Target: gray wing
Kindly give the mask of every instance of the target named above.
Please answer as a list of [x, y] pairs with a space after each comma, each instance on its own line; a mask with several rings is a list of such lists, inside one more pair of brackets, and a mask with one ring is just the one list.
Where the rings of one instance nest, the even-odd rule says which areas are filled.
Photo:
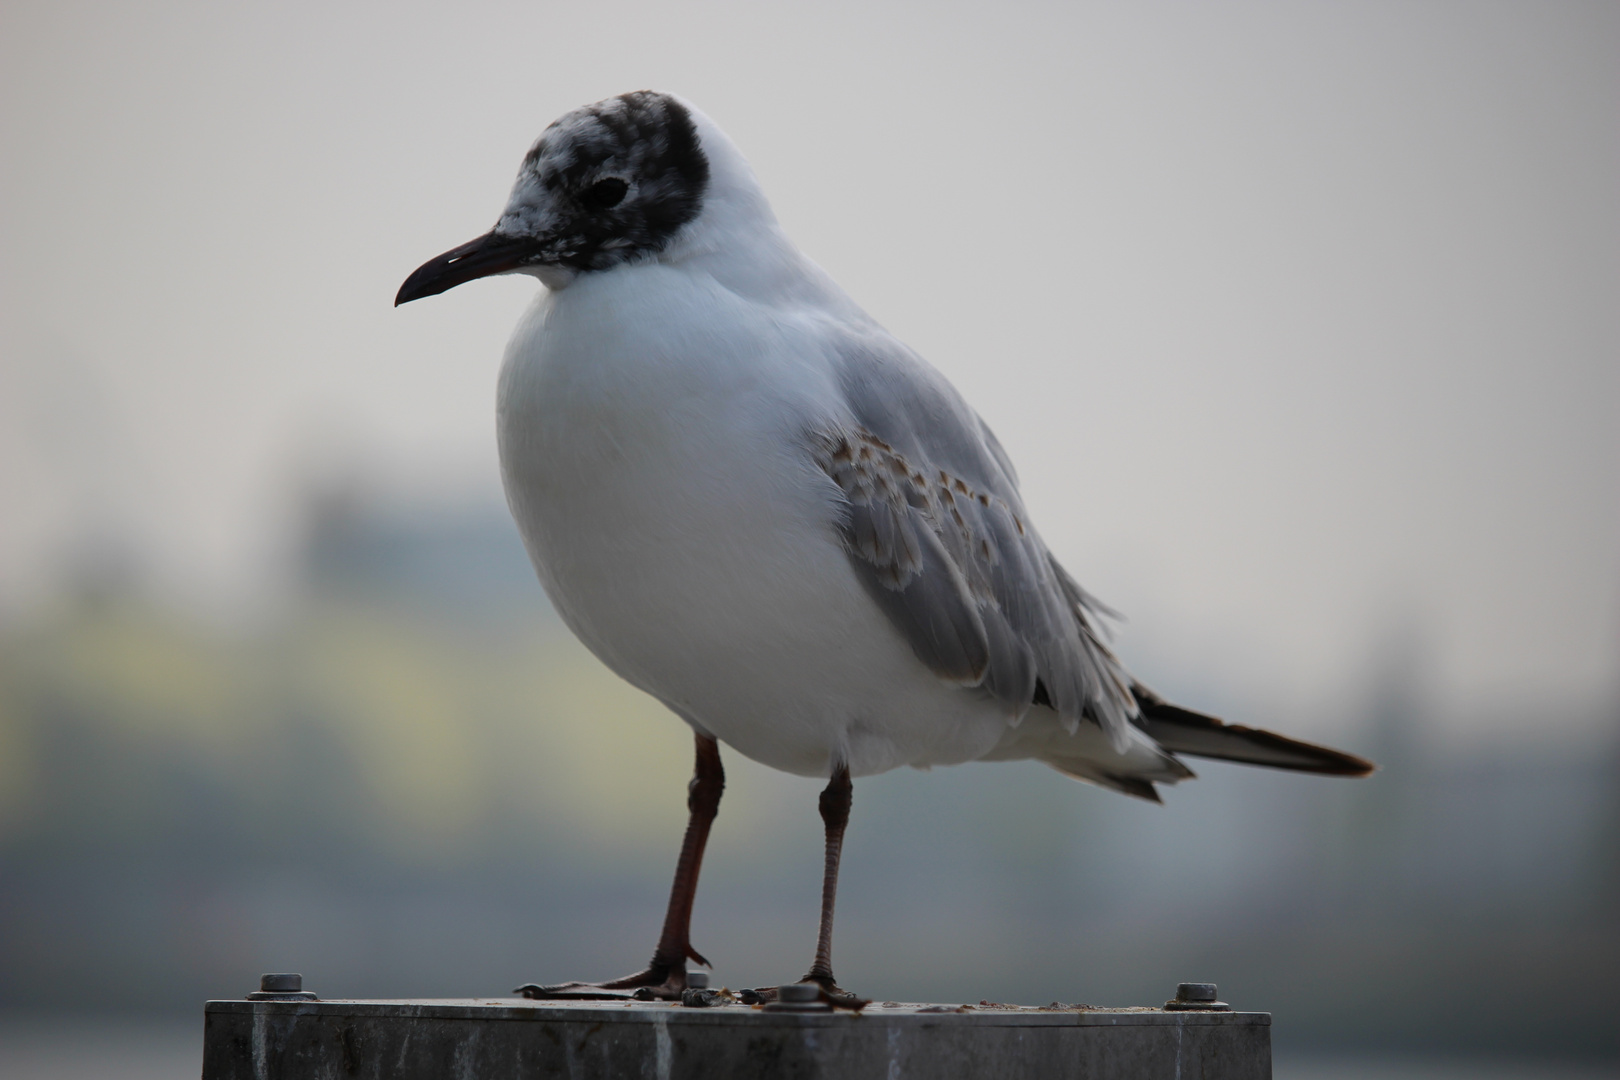
[[947, 681], [983, 688], [1017, 719], [1034, 703], [1051, 705], [1070, 729], [1089, 716], [1120, 745], [1137, 710], [1126, 672], [1097, 635], [1097, 616], [1106, 612], [1059, 567], [1028, 521], [1010, 462], [993, 435], [944, 377], [892, 338], [876, 330], [839, 340], [840, 384], [849, 413], [840, 424], [814, 434], [814, 458], [843, 491], [845, 502], [841, 528], [846, 549], [862, 583], [922, 661]]

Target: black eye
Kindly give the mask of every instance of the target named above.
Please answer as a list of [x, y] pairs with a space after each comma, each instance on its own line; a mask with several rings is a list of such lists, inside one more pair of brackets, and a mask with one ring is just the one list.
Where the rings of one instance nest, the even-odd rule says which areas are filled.
[[589, 210], [602, 210], [612, 208], [621, 202], [628, 190], [627, 182], [618, 178], [606, 178], [594, 184], [579, 195], [579, 202]]

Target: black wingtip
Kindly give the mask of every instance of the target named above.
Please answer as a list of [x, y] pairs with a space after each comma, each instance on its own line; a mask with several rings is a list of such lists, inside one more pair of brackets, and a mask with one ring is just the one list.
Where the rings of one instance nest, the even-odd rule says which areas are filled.
[[1378, 769], [1375, 763], [1347, 752], [1241, 725], [1229, 724], [1217, 718], [1170, 704], [1138, 683], [1131, 688], [1140, 710], [1138, 725], [1167, 750], [1188, 755], [1280, 769], [1351, 778], [1365, 777]]

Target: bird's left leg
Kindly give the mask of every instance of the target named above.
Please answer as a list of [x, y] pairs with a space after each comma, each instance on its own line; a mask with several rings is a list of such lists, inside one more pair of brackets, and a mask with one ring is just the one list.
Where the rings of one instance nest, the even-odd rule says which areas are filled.
[[[834, 1006], [859, 1010], [870, 1002], [838, 987], [830, 965], [833, 919], [842, 846], [852, 803], [852, 784], [847, 766], [840, 765], [819, 798], [819, 807], [825, 830], [825, 859], [818, 938], [814, 961], [808, 973], [799, 981], [819, 984], [822, 990], [823, 999]], [[750, 1004], [777, 1000], [777, 987], [762, 987], [742, 992], [743, 1001]]]
[[831, 994], [845, 994], [837, 986], [833, 975], [830, 956], [834, 911], [842, 846], [852, 804], [852, 785], [847, 766], [840, 766], [820, 796], [819, 807], [825, 830], [824, 872], [817, 946], [812, 966], [801, 981], [818, 983]]
[[716, 816], [725, 782], [717, 742], [707, 735], [697, 734], [695, 771], [688, 789], [689, 821], [672, 886], [664, 926], [649, 967], [632, 975], [599, 983], [527, 984], [516, 989], [518, 994], [533, 999], [560, 998], [627, 998], [638, 991], [662, 999], [678, 999], [686, 986], [686, 959], [691, 959], [708, 967], [710, 963], [691, 947], [689, 939], [691, 916], [701, 864], [711, 824]]

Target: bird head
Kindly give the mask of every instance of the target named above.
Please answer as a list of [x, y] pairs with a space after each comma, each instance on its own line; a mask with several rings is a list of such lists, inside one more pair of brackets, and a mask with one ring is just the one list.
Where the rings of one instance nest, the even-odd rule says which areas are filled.
[[429, 260], [409, 276], [397, 294], [396, 305], [440, 293], [477, 278], [506, 273], [531, 273], [554, 285], [564, 283], [580, 272], [604, 270], [662, 252], [682, 228], [699, 216], [710, 181], [710, 167], [691, 111], [674, 96], [638, 90], [571, 111], [548, 126], [526, 155], [506, 207], [492, 231]]

